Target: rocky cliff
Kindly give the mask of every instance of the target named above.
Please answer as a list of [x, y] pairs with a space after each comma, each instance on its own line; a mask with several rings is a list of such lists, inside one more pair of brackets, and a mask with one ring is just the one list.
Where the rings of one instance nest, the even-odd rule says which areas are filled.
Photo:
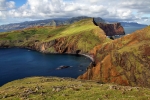
[[91, 52], [94, 56], [96, 65], [90, 65], [86, 73], [77, 78], [81, 79], [85, 79], [96, 80], [105, 83], [115, 83], [123, 85], [139, 86], [150, 87], [150, 62], [150, 52], [149, 54], [150, 48], [150, 27], [147, 27], [147, 28], [140, 30], [139, 30], [135, 32], [130, 35], [127, 35], [123, 37], [110, 42], [107, 42], [101, 45], [96, 46]]
[[97, 23], [93, 18], [93, 23], [97, 26], [98, 26], [105, 32], [106, 36], [110, 36], [119, 35], [125, 35], [125, 33], [124, 29], [121, 25], [120, 23], [114, 23], [110, 24], [104, 23]]

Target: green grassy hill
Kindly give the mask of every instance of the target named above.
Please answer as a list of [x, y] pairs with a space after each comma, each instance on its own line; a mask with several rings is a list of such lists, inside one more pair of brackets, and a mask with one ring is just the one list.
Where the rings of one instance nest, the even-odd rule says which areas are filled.
[[107, 37], [105, 36], [103, 31], [93, 24], [92, 19], [93, 18], [88, 18], [74, 23], [70, 25], [54, 27], [46, 27], [48, 26], [42, 27], [35, 27], [29, 28], [22, 30], [8, 32], [0, 34], [0, 47], [12, 47], [16, 46], [19, 47], [23, 47], [37, 50], [42, 52], [59, 53], [74, 53], [78, 50], [79, 50], [83, 53], [88, 53], [93, 47], [106, 41], [108, 41], [110, 40], [105, 38]]
[[0, 87], [0, 99], [3, 100], [146, 100], [150, 99], [150, 89], [143, 88], [137, 87], [124, 86], [120, 86], [113, 84], [103, 84], [97, 83], [93, 81], [89, 81], [77, 80], [69, 78], [46, 77], [45, 77], [33, 77], [31, 78], [27, 78], [19, 80], [14, 81], [4, 85], [3, 87]]

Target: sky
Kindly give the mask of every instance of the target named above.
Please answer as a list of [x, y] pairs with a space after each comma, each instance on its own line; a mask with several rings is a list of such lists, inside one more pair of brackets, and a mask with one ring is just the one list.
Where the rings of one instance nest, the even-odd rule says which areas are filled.
[[141, 24], [145, 24], [150, 25], [150, 0], [0, 0], [0, 25], [4, 24], [15, 23], [20, 22], [37, 20], [55, 18], [73, 17], [80, 16], [99, 17], [100, 17], [106, 20], [117, 21], [133, 22], [137, 22]]

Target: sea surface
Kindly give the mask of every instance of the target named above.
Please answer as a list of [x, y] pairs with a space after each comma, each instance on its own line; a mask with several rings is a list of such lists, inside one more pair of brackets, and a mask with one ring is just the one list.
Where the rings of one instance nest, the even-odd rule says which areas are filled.
[[132, 34], [130, 33], [137, 31], [135, 30], [139, 30], [145, 27], [124, 27], [125, 33], [126, 34]]
[[[35, 51], [27, 50], [29, 49], [12, 48], [6, 49], [0, 49], [0, 86], [1, 86], [6, 83], [17, 79], [21, 79], [26, 77], [37, 76], [51, 76], [64, 77], [68, 77], [77, 78], [77, 77], [85, 72], [88, 65], [90, 64], [91, 60], [88, 58], [84, 56], [77, 55], [59, 54], [45, 54]], [[58, 70], [57, 68], [62, 65], [64, 65], [71, 66], [71, 67], [64, 69]]]
[[[123, 27], [125, 32], [125, 35], [129, 34], [131, 34], [136, 31], [141, 29], [145, 27], [135, 27], [131, 26], [133, 27]], [[116, 35], [115, 37], [116, 39], [124, 36], [124, 35]]]
[[4, 30], [0, 30], [0, 32], [6, 32]]

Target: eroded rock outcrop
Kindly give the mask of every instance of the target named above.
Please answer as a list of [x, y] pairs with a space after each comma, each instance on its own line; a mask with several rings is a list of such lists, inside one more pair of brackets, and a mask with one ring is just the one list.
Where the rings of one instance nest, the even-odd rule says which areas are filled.
[[120, 23], [114, 23], [110, 24], [104, 23], [96, 23], [94, 19], [93, 18], [93, 23], [97, 26], [98, 26], [105, 32], [106, 36], [110, 36], [119, 35], [125, 35], [125, 33], [124, 29], [121, 25]]
[[103, 83], [115, 83], [123, 85], [139, 86], [146, 87], [150, 87], [150, 53], [147, 51], [150, 51], [150, 30], [149, 32], [150, 27], [147, 27], [147, 28], [137, 31], [134, 33], [115, 40], [111, 42], [106, 43], [101, 45], [96, 46], [91, 52], [91, 54], [94, 54], [95, 61], [96, 65], [95, 66], [91, 66], [87, 69], [86, 73], [78, 77], [80, 79], [86, 79], [95, 80], [99, 81]]

